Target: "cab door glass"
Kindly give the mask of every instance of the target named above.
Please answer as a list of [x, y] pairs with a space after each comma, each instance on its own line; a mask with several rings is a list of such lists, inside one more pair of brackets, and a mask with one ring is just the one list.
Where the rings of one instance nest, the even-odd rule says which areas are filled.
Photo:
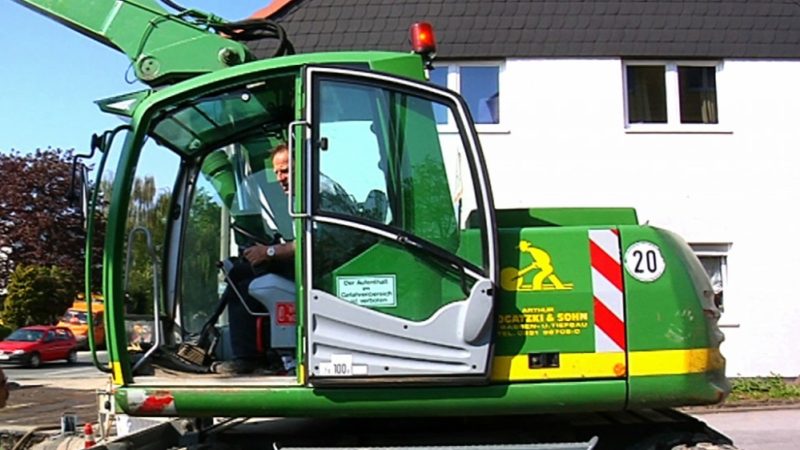
[[223, 208], [223, 204], [207, 177], [199, 177], [190, 204], [184, 233], [183, 262], [180, 266], [181, 273], [180, 282], [182, 324], [185, 331], [198, 333], [216, 307], [221, 288], [217, 263], [227, 257], [228, 249], [223, 245], [224, 231], [228, 224], [228, 210]]
[[461, 135], [457, 133], [440, 133], [435, 126], [434, 111], [448, 106], [429, 99], [379, 87], [323, 79], [320, 83], [319, 134], [317, 205], [319, 211], [343, 215], [396, 228], [416, 235], [453, 253], [458, 249], [468, 213], [476, 208], [475, 188]]
[[[394, 316], [418, 320], [428, 318], [444, 305], [464, 298], [476, 278], [465, 275], [464, 266], [472, 267], [473, 274], [485, 273], [485, 232], [470, 219], [470, 213], [477, 209], [475, 184], [462, 133], [443, 133], [436, 128], [435, 111], [441, 107], [450, 112], [455, 105], [420, 94], [355, 81], [322, 78], [318, 82], [314, 133], [312, 138], [315, 142], [312, 207], [316, 221], [313, 227], [312, 252], [314, 287], [342, 297], [350, 295], [349, 281], [367, 282], [353, 277], [372, 277], [368, 281], [389, 285], [391, 294], [404, 293], [404, 303], [388, 296], [374, 299], [351, 299], [358, 304], [376, 308]], [[410, 238], [387, 238], [383, 231]]]
[[[155, 297], [163, 294], [153, 290], [161, 282], [161, 273], [156, 274], [153, 268], [160, 268], [166, 243], [172, 192], [180, 166], [180, 157], [149, 141], [143, 148], [134, 175], [134, 179], [131, 187], [125, 235], [126, 243], [126, 313], [153, 317]], [[155, 261], [147, 246], [148, 235], [155, 254]]]

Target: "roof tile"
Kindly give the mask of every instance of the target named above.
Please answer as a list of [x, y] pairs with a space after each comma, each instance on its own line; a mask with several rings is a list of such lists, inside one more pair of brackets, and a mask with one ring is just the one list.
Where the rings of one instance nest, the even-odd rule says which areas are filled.
[[[523, 1], [518, 3], [516, 15], [528, 17], [535, 16], [536, 12], [533, 3], [527, 1]], [[490, 1], [485, 3], [491, 3]]]
[[[407, 26], [418, 19], [433, 22], [439, 41], [439, 55], [443, 58], [560, 56], [565, 57], [598, 56], [686, 57], [693, 56], [787, 58], [800, 58], [800, 8], [796, 4], [770, 0], [452, 0], [407, 1], [382, 0], [294, 0], [274, 15], [286, 28], [298, 52], [315, 50], [376, 49], [404, 50]], [[249, 44], [257, 56], [266, 56], [275, 48], [269, 44], [255, 41]]]

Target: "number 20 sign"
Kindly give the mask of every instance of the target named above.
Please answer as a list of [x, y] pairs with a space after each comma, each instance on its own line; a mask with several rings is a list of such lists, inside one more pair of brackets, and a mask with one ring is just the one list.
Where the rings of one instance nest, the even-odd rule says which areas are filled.
[[624, 257], [624, 264], [627, 271], [630, 275], [640, 281], [647, 282], [652, 282], [658, 279], [663, 273], [666, 265], [662, 255], [658, 246], [650, 242], [644, 241], [639, 241], [628, 247]]

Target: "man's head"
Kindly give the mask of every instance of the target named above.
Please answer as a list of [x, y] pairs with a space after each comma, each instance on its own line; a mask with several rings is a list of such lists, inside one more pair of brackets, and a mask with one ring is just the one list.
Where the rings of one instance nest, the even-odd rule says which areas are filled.
[[288, 193], [289, 187], [289, 151], [287, 145], [283, 144], [279, 144], [273, 152], [272, 157], [273, 170], [280, 185], [285, 192]]

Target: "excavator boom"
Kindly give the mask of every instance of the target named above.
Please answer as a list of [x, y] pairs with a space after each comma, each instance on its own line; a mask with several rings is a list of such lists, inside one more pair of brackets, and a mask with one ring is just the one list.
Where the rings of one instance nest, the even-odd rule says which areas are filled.
[[175, 14], [170, 13], [153, 0], [85, 0], [78, 2], [58, 0], [14, 0], [14, 1], [127, 55], [137, 78], [150, 86], [163, 85], [255, 59], [245, 45], [215, 33], [212, 29], [226, 23], [220, 18], [193, 10], [188, 10]]

